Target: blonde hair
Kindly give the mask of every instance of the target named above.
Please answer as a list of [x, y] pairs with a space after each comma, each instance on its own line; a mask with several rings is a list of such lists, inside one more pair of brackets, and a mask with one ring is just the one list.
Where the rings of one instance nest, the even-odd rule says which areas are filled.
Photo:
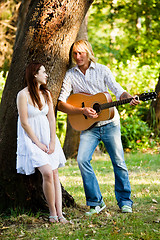
[[72, 50], [72, 61], [75, 62], [73, 56], [73, 48], [76, 48], [77, 50], [81, 48], [82, 49], [86, 51], [84, 52], [86, 52], [88, 56], [88, 60], [91, 61], [96, 62], [96, 57], [95, 59], [91, 44], [86, 40], [80, 40], [76, 41], [73, 45]]

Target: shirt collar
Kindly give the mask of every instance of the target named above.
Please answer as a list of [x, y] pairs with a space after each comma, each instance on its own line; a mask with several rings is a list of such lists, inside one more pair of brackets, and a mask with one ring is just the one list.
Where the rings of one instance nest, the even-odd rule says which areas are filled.
[[89, 67], [90, 68], [91, 68], [95, 69], [96, 65], [97, 64], [91, 61], [91, 63]]

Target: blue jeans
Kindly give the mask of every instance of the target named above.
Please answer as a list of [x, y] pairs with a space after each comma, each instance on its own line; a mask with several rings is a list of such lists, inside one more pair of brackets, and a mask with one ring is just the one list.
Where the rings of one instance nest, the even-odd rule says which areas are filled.
[[102, 140], [110, 156], [112, 163], [114, 171], [115, 179], [115, 194], [119, 208], [120, 208], [124, 205], [132, 206], [133, 202], [130, 198], [131, 193], [131, 189], [129, 180], [128, 171], [125, 163], [124, 156], [123, 148], [121, 140], [120, 124], [118, 120], [107, 124], [103, 126], [91, 128], [90, 130], [82, 131], [80, 138], [80, 142], [77, 159], [80, 171], [81, 171], [86, 198], [87, 206], [95, 206], [100, 205], [103, 201], [98, 182], [92, 167], [91, 164], [92, 156], [95, 149], [101, 140]]

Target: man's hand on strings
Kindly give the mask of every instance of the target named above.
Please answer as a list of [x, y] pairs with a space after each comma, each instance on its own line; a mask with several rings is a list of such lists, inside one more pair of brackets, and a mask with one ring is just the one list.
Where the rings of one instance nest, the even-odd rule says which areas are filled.
[[97, 118], [98, 116], [98, 115], [94, 109], [89, 107], [85, 107], [84, 109], [83, 107], [83, 114], [90, 118]]

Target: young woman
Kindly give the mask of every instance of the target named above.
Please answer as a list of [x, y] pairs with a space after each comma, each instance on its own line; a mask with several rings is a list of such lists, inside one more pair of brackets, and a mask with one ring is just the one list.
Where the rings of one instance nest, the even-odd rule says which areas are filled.
[[30, 63], [26, 69], [26, 77], [27, 87], [23, 89], [18, 93], [17, 98], [18, 118], [18, 122], [17, 155], [17, 164], [16, 168], [18, 173], [29, 175], [34, 173], [37, 167], [42, 175], [43, 183], [43, 191], [47, 202], [49, 207], [50, 216], [49, 217], [49, 221], [53, 223], [56, 222], [60, 222], [64, 224], [68, 222], [64, 217], [62, 213], [62, 195], [60, 183], [58, 175], [58, 168], [64, 166], [66, 161], [65, 157], [58, 138], [56, 135], [56, 124], [51, 95], [49, 91], [46, 86], [47, 80], [47, 76], [45, 68], [42, 64], [38, 63]]

